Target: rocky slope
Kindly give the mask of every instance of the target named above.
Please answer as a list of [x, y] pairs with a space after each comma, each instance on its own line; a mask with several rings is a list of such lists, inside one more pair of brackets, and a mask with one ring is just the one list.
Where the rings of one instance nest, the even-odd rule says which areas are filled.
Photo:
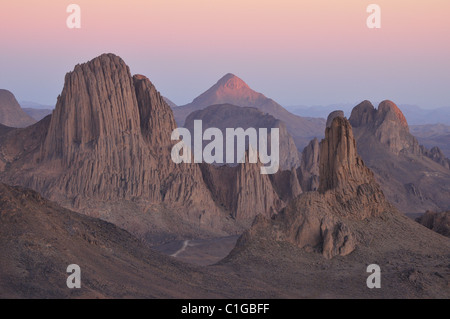
[[349, 120], [353, 127], [359, 152], [366, 163], [375, 173], [376, 177], [388, 199], [402, 211], [406, 213], [418, 213], [428, 210], [446, 210], [450, 205], [450, 173], [438, 150], [430, 151], [419, 145], [414, 136], [410, 134], [406, 120], [396, 105], [389, 101], [383, 101], [376, 110], [369, 101], [364, 101], [353, 109], [352, 114]]
[[431, 159], [435, 162], [441, 165], [446, 169], [450, 169], [450, 159], [446, 157], [439, 147], [435, 146], [429, 150], [424, 147], [420, 148], [422, 149], [422, 154]]
[[450, 158], [450, 125], [438, 124], [431, 124], [427, 125], [410, 125], [410, 132], [418, 139], [419, 143], [425, 146], [426, 148], [431, 149], [436, 146], [444, 153], [447, 158]]
[[[224, 137], [226, 136], [226, 128], [242, 128], [245, 130], [249, 128], [254, 128], [258, 131], [259, 128], [267, 128], [268, 136], [270, 138], [270, 128], [279, 128], [279, 148], [280, 170], [289, 170], [294, 167], [298, 167], [300, 163], [299, 153], [291, 136], [287, 131], [286, 126], [282, 121], [276, 119], [272, 116], [264, 113], [255, 108], [234, 106], [230, 104], [222, 104], [210, 106], [202, 110], [196, 111], [190, 114], [186, 119], [184, 127], [188, 128], [191, 132], [191, 136], [193, 136], [194, 120], [202, 120], [203, 130], [212, 127], [220, 129]], [[225, 139], [224, 146], [223, 154], [226, 154], [225, 147]], [[248, 149], [248, 145], [245, 147]], [[207, 144], [208, 142], [203, 143]]]
[[[416, 227], [406, 242], [401, 236], [410, 225], [398, 218], [392, 226], [396, 233], [385, 233], [387, 219], [378, 218], [365, 223], [364, 231], [377, 234], [365, 237], [365, 242], [349, 255], [328, 260], [320, 255], [309, 253], [292, 245], [274, 242], [264, 237], [244, 247], [240, 246], [227, 259], [216, 265], [205, 267], [193, 266], [155, 252], [127, 232], [109, 223], [70, 211], [44, 199], [34, 191], [0, 184], [0, 242], [2, 246], [2, 254], [0, 260], [0, 298], [265, 298], [449, 298], [448, 283], [450, 276], [448, 269], [448, 243], [445, 238], [410, 220]], [[377, 262], [382, 270], [382, 289], [367, 289], [365, 282], [368, 275], [365, 271], [367, 263]], [[66, 267], [74, 262], [81, 267], [81, 289], [68, 289], [66, 285]], [[420, 252], [420, 247], [425, 244], [427, 250]]]
[[233, 74], [227, 74], [222, 78], [213, 86], [198, 97], [191, 103], [180, 107], [174, 108], [175, 119], [179, 125], [183, 125], [185, 120], [189, 114], [196, 110], [200, 110], [212, 105], [223, 104], [230, 104], [243, 107], [253, 107], [258, 109], [264, 113], [267, 113], [277, 119], [285, 123], [288, 132], [292, 136], [297, 147], [300, 151], [307, 145], [309, 141], [315, 137], [321, 138], [323, 135], [323, 129], [325, 125], [323, 119], [300, 117], [289, 112], [276, 102], [253, 90], [242, 80]]
[[[272, 295], [281, 294], [281, 290], [264, 283], [241, 278], [235, 274], [221, 270], [188, 265], [154, 251], [127, 232], [107, 222], [73, 212], [43, 198], [37, 193], [28, 189], [0, 184], [0, 242], [2, 246], [2, 253], [0, 259], [0, 298], [187, 298], [231, 298], [259, 296], [267, 298]], [[69, 264], [78, 264], [81, 269], [81, 289], [67, 289], [66, 280], [69, 275], [66, 271]]]
[[[5, 298], [97, 298], [114, 297], [118, 298], [131, 297], [170, 297], [188, 295], [206, 295], [182, 278], [184, 273], [192, 271], [188, 266], [180, 264], [149, 249], [125, 231], [109, 223], [72, 212], [44, 199], [34, 191], [0, 184], [0, 235], [2, 246], [2, 256], [0, 260], [0, 297]], [[81, 267], [82, 289], [69, 290], [66, 285], [66, 267], [71, 264], [77, 264]]]
[[315, 138], [305, 147], [302, 153], [301, 162], [301, 166], [297, 169], [297, 174], [303, 191], [314, 191], [318, 189], [319, 185], [319, 158], [320, 148], [318, 140]]
[[0, 124], [11, 127], [25, 127], [34, 124], [36, 121], [22, 110], [19, 104], [13, 94], [9, 90], [0, 89]]
[[428, 210], [425, 214], [415, 220], [424, 226], [438, 233], [447, 237], [450, 237], [450, 211], [437, 213], [429, 211]]

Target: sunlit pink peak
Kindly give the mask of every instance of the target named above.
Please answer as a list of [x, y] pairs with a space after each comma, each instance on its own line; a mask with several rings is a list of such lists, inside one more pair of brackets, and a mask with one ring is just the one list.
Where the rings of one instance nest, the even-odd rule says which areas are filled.
[[402, 112], [395, 103], [389, 100], [385, 100], [380, 103], [378, 107], [378, 112], [382, 114], [384, 118], [389, 118], [395, 121], [401, 125], [406, 128], [408, 128], [408, 124], [406, 119], [403, 113]]
[[249, 87], [243, 80], [231, 73], [228, 73], [218, 81], [216, 85], [220, 87], [225, 87], [231, 89], [240, 89], [244, 88], [246, 89], [250, 89]]
[[253, 90], [241, 79], [233, 74], [229, 73], [223, 77], [213, 86], [194, 100], [193, 104], [201, 106], [209, 106], [209, 105], [226, 103], [249, 106], [260, 100], [267, 99], [264, 95]]

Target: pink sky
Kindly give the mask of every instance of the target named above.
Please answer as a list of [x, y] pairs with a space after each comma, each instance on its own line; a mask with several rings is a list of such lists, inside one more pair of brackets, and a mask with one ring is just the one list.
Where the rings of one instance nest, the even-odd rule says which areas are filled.
[[[300, 104], [327, 104], [343, 102], [356, 102], [365, 98], [377, 101], [388, 98], [400, 103], [418, 104], [424, 107], [450, 106], [450, 40], [450, 1], [446, 0], [307, 0], [128, 0], [70, 0], [17, 0], [0, 2], [0, 25], [2, 44], [0, 52], [0, 88], [10, 89], [20, 99], [53, 104], [63, 85], [64, 75], [77, 63], [85, 62], [104, 52], [112, 52], [121, 56], [130, 65], [132, 73], [141, 73], [149, 77], [163, 94], [180, 104], [186, 103], [213, 84], [225, 73], [232, 72], [244, 79], [250, 86], [285, 105]], [[79, 4], [82, 10], [82, 30], [69, 30], [66, 26], [66, 7], [71, 3]], [[366, 27], [366, 6], [372, 3], [380, 4], [382, 11], [382, 29], [371, 30]]]

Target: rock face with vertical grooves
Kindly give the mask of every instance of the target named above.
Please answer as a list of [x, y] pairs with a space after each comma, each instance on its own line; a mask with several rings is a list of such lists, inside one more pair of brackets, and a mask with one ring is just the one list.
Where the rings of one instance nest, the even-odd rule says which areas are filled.
[[[271, 178], [267, 175], [261, 175], [261, 163], [252, 164], [248, 162], [248, 152], [246, 152], [246, 162], [233, 167], [227, 166], [217, 166], [202, 164], [202, 170], [205, 181], [212, 193], [214, 199], [216, 203], [230, 211], [235, 219], [251, 222], [257, 214], [261, 214], [265, 216], [270, 217], [275, 214], [286, 204], [287, 200], [293, 198], [293, 192], [300, 192], [298, 182], [289, 175], [289, 180], [284, 179], [280, 184], [287, 185], [289, 188], [292, 184], [292, 189], [286, 190], [280, 194], [275, 190], [277, 186], [272, 184]], [[273, 176], [280, 176], [290, 171], [280, 171]]]
[[[3, 156], [1, 177], [2, 181], [31, 188], [40, 192], [46, 197], [57, 201], [67, 207], [89, 214], [93, 211], [100, 217], [110, 220], [132, 231], [140, 222], [134, 221], [135, 225], [131, 227], [132, 217], [126, 218], [126, 208], [114, 213], [120, 207], [119, 202], [135, 205], [151, 214], [164, 208], [176, 213], [180, 220], [168, 223], [177, 224], [183, 220], [209, 230], [223, 230], [224, 211], [215, 205], [210, 192], [203, 180], [202, 172], [197, 164], [176, 164], [171, 161], [170, 153], [173, 143], [169, 137], [176, 126], [171, 109], [148, 79], [140, 75], [132, 77], [128, 67], [121, 58], [112, 54], [105, 54], [78, 66], [66, 75], [64, 87], [52, 116], [25, 130], [8, 132], [4, 137], [3, 150], [24, 135], [35, 136], [26, 152], [16, 152], [14, 156]], [[165, 222], [163, 218], [155, 218], [150, 224]]]
[[334, 118], [339, 117], [344, 117], [344, 112], [342, 110], [339, 110], [331, 112], [327, 118], [326, 127], [331, 127], [332, 121], [333, 123]]
[[279, 198], [286, 202], [297, 197], [298, 196], [303, 193], [302, 188], [300, 184], [296, 169], [292, 168], [291, 170], [279, 171], [275, 174], [269, 175], [273, 187], [277, 194], [278, 194]]
[[356, 142], [354, 138], [350, 124], [344, 117], [335, 117], [331, 125], [326, 130], [326, 138], [321, 142], [320, 149], [320, 177], [319, 192], [324, 193], [328, 190], [340, 190], [357, 185], [367, 184], [374, 181], [373, 174], [364, 164], [362, 160], [358, 155], [356, 149]]
[[306, 146], [302, 153], [301, 164], [298, 170], [297, 174], [303, 191], [316, 191], [319, 186], [319, 160], [320, 148], [318, 140], [315, 138]]
[[159, 195], [156, 172], [156, 160], [150, 153], [141, 132], [140, 114], [132, 77], [127, 66], [118, 56], [107, 54], [81, 65], [77, 65], [74, 70], [66, 75], [64, 87], [52, 116], [48, 133], [42, 148], [40, 161], [44, 163], [55, 162], [59, 164], [61, 169], [60, 174], [48, 189], [43, 189], [45, 195], [52, 193], [61, 193], [70, 198], [79, 197], [97, 198], [101, 200], [130, 199], [134, 196], [148, 195], [150, 200], [158, 200]]
[[358, 244], [358, 237], [352, 227], [352, 221], [359, 221], [380, 216], [386, 211], [394, 209], [385, 199], [383, 193], [375, 180], [372, 172], [366, 167], [357, 153], [351, 126], [347, 119], [336, 115], [325, 132], [325, 137], [320, 146], [320, 180], [319, 191], [304, 193], [291, 202], [280, 213], [269, 220], [262, 216], [257, 217], [252, 228], [241, 237], [239, 245], [245, 245], [245, 241], [257, 240], [257, 238], [270, 238], [276, 241], [286, 241], [307, 250], [320, 252], [324, 257], [329, 258], [339, 255], [344, 256], [352, 253]]
[[248, 151], [246, 154], [246, 162], [238, 166], [237, 176], [234, 187], [236, 200], [233, 208], [236, 218], [253, 219], [256, 213], [272, 216], [281, 208], [282, 204], [273, 188], [268, 175], [262, 175], [260, 170], [261, 164], [251, 164], [248, 160]]
[[26, 127], [37, 122], [22, 110], [14, 95], [8, 90], [0, 89], [0, 124], [11, 127], [17, 127], [19, 128]]

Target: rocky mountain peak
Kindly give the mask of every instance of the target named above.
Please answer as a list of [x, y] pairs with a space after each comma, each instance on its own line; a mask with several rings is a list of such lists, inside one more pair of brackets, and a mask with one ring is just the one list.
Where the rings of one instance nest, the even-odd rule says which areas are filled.
[[356, 106], [352, 111], [351, 116], [349, 120], [353, 127], [357, 128], [375, 136], [379, 142], [389, 148], [393, 153], [398, 154], [401, 152], [418, 153], [417, 154], [421, 153], [417, 140], [410, 134], [407, 121], [400, 109], [391, 101], [385, 100], [379, 104], [378, 109], [375, 109], [369, 101], [365, 101]]
[[133, 82], [129, 68], [121, 58], [112, 54], [104, 54], [86, 63], [77, 65], [72, 72], [66, 74], [64, 87], [55, 107], [47, 136], [42, 152], [44, 158], [63, 158], [68, 165], [76, 159], [79, 153], [91, 150], [100, 144], [106, 143], [111, 147], [125, 136], [138, 136], [140, 132], [139, 113]]
[[364, 164], [357, 152], [356, 145], [351, 126], [347, 119], [335, 113], [330, 126], [326, 128], [325, 137], [321, 142], [319, 158], [320, 166], [320, 180], [319, 191], [311, 191], [300, 195], [289, 203], [281, 212], [270, 220], [261, 217], [256, 219], [251, 229], [241, 237], [241, 244], [254, 240], [269, 239], [277, 241], [285, 241], [311, 252], [318, 252], [328, 259], [338, 255], [344, 256], [352, 253], [359, 243], [355, 230], [352, 226], [353, 222], [375, 217], [392, 208], [385, 200], [384, 195], [374, 178], [373, 174]]
[[326, 125], [327, 129], [329, 127], [331, 127], [332, 121], [337, 117], [344, 117], [344, 112], [341, 110], [337, 110], [330, 113], [327, 119]]
[[235, 89], [246, 89], [251, 90], [249, 86], [241, 79], [235, 75], [231, 73], [228, 73], [220, 79], [216, 84], [220, 87], [225, 87], [232, 90]]
[[392, 121], [409, 130], [407, 121], [401, 110], [400, 110], [396, 104], [389, 100], [385, 100], [380, 103], [378, 107], [377, 118], [377, 122], [383, 122], [387, 120], [388, 120]]
[[374, 107], [370, 101], [366, 100], [359, 104], [355, 107], [353, 109], [349, 120], [352, 126], [355, 127], [364, 126], [373, 123], [376, 111]]
[[364, 164], [362, 160], [358, 155], [356, 149], [356, 143], [353, 135], [352, 128], [348, 120], [339, 116], [334, 118], [330, 126], [326, 128], [325, 139], [321, 141], [320, 163], [319, 167], [320, 171], [319, 175], [320, 177], [319, 192], [324, 192], [333, 189], [343, 189], [352, 184], [359, 185], [373, 181], [373, 175], [369, 169]]
[[353, 127], [356, 127], [368, 125], [372, 125], [377, 127], [381, 125], [386, 121], [391, 121], [403, 128], [408, 128], [408, 124], [405, 117], [401, 111], [395, 103], [389, 100], [382, 101], [376, 110], [370, 101], [365, 100], [359, 104], [353, 109], [351, 114], [350, 121]]
[[265, 96], [252, 90], [242, 79], [230, 73], [228, 73], [223, 77], [213, 86], [205, 92], [193, 100], [192, 104], [203, 107], [206, 107], [211, 105], [227, 103], [240, 106], [252, 106], [259, 102], [263, 102], [266, 98]]

